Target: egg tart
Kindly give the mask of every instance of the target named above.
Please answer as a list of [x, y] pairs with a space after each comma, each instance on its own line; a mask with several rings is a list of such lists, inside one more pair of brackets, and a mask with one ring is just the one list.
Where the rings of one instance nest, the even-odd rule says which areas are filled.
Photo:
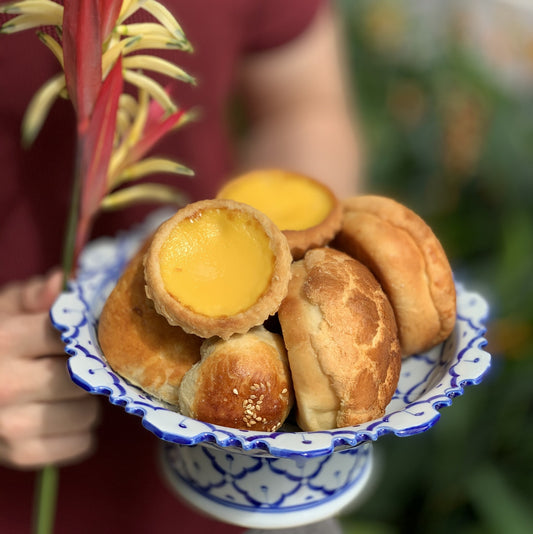
[[160, 226], [156, 232], [145, 258], [146, 295], [153, 300], [155, 308], [170, 324], [182, 327], [185, 331], [205, 338], [216, 336], [226, 339], [235, 333], [244, 333], [254, 326], [261, 324], [271, 315], [275, 313], [286, 294], [290, 275], [291, 255], [287, 239], [272, 221], [257, 209], [245, 204], [226, 199], [211, 199], [189, 204]]
[[225, 184], [217, 194], [217, 198], [227, 198], [246, 203], [255, 207], [267, 215], [286, 235], [294, 259], [300, 259], [307, 250], [325, 245], [333, 238], [341, 225], [342, 211], [340, 202], [331, 190], [324, 184], [310, 177], [290, 171], [277, 169], [255, 170], [237, 177]]

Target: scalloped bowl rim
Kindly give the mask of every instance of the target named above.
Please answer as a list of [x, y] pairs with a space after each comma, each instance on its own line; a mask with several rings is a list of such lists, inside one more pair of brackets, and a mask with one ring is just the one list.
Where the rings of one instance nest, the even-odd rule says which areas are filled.
[[[488, 316], [488, 305], [479, 294], [465, 291], [461, 284], [456, 283], [458, 299], [458, 321], [462, 322], [468, 334], [461, 349], [456, 352], [445, 377], [438, 385], [407, 404], [402, 409], [388, 412], [381, 418], [359, 425], [325, 431], [306, 432], [302, 431], [269, 433], [239, 430], [201, 422], [188, 418], [153, 399], [136, 387], [129, 384], [108, 366], [91, 331], [91, 320], [97, 321], [82, 295], [94, 276], [109, 271], [109, 266], [95, 267], [92, 263], [103, 246], [107, 252], [122, 250], [120, 260], [116, 260], [112, 277], [116, 280], [126, 262], [143, 238], [167, 215], [163, 212], [150, 217], [142, 224], [113, 238], [100, 238], [89, 244], [82, 255], [77, 279], [71, 281], [52, 307], [50, 314], [53, 325], [61, 332], [68, 358], [68, 368], [73, 381], [88, 392], [107, 396], [110, 403], [123, 407], [126, 412], [141, 417], [143, 426], [163, 440], [184, 445], [208, 444], [218, 447], [228, 447], [280, 457], [306, 456], [311, 457], [323, 455], [348, 447], [353, 447], [370, 440], [374, 441], [387, 434], [403, 437], [422, 433], [433, 427], [440, 418], [440, 408], [451, 405], [454, 397], [463, 395], [465, 386], [480, 384], [490, 367], [490, 354], [481, 349], [486, 345], [484, 321]], [[63, 316], [61, 310], [75, 309], [76, 324]], [[102, 372], [107, 384], [94, 384], [94, 375]], [[470, 309], [464, 314], [459, 305], [463, 300], [471, 303]], [[458, 369], [460, 362], [470, 359], [473, 363], [462, 370]], [[427, 358], [425, 353], [408, 357], [405, 361]], [[420, 415], [422, 410], [425, 417], [414, 423], [411, 414]], [[446, 342], [432, 350], [442, 355]], [[405, 423], [392, 422], [409, 414]], [[88, 369], [86, 375], [86, 366], [95, 365], [96, 369]], [[131, 395], [131, 391], [137, 392], [137, 401]], [[81, 373], [76, 365], [81, 363], [83, 368]]]

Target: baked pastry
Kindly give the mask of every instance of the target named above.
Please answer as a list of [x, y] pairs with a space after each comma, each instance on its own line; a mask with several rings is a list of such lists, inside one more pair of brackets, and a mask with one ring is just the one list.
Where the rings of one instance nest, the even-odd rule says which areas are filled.
[[98, 339], [105, 358], [111, 367], [119, 374], [133, 384], [138, 386], [155, 397], [168, 403], [178, 405], [178, 388], [184, 375], [200, 357], [201, 338], [184, 332], [180, 327], [169, 325], [165, 318], [156, 312], [152, 302], [146, 297], [144, 280], [143, 257], [147, 247], [147, 243], [132, 259], [121, 276], [105, 303], [98, 323]]
[[334, 242], [334, 246], [354, 257], [369, 267], [381, 284], [389, 298], [395, 312], [403, 355], [408, 355], [425, 351], [446, 339], [453, 329], [456, 317], [456, 295], [452, 271], [446, 255], [438, 239], [422, 218], [405, 206], [392, 199], [380, 196], [367, 195], [349, 198], [343, 202], [344, 215], [342, 227]]
[[156, 310], [172, 324], [181, 326], [185, 331], [206, 338], [216, 336], [226, 339], [235, 333], [244, 333], [254, 326], [262, 324], [268, 316], [275, 313], [286, 293], [290, 274], [291, 255], [286, 238], [268, 217], [251, 206], [226, 199], [214, 199], [193, 203], [183, 208], [158, 228], [145, 258], [146, 293], [154, 302]]
[[181, 412], [187, 416], [206, 422], [239, 429], [273, 432], [281, 426], [287, 417], [293, 404], [293, 394], [286, 352], [281, 336], [268, 331], [262, 326], [257, 326], [245, 334], [235, 335], [225, 341], [217, 338], [206, 340], [201, 348], [201, 361], [193, 366], [185, 375], [180, 388], [179, 403]]
[[308, 251], [303, 259], [293, 264], [293, 273], [288, 293], [279, 310], [278, 315], [288, 353], [296, 401], [298, 425], [305, 431], [323, 430], [359, 424], [382, 416], [396, 389], [401, 365], [401, 354], [393, 310], [381, 287], [369, 270], [358, 261], [339, 251], [328, 248], [319, 248]]
[[228, 198], [252, 205], [270, 217], [286, 236], [294, 259], [300, 259], [308, 249], [326, 245], [340, 228], [342, 215], [341, 203], [330, 189], [324, 184], [308, 176], [280, 169], [264, 169], [249, 172], [231, 180], [220, 189], [217, 198]]

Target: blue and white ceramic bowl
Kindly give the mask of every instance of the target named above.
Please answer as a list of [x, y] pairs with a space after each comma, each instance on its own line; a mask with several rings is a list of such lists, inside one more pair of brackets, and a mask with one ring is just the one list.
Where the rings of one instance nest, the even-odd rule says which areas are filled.
[[488, 305], [481, 296], [467, 291], [461, 284], [457, 284], [457, 321], [454, 331], [445, 342], [426, 353], [409, 357], [403, 361], [398, 388], [383, 417], [357, 426], [318, 432], [301, 432], [296, 428], [270, 433], [238, 430], [205, 423], [185, 417], [170, 407], [154, 399], [116, 374], [108, 365], [99, 347], [96, 333], [99, 315], [106, 299], [129, 259], [143, 240], [161, 221], [165, 214], [158, 212], [142, 225], [115, 238], [103, 238], [90, 244], [82, 254], [78, 275], [56, 302], [51, 311], [52, 322], [61, 332], [69, 355], [68, 366], [73, 380], [89, 392], [108, 396], [110, 402], [123, 407], [127, 413], [140, 416], [143, 426], [161, 438], [161, 461], [166, 478], [181, 496], [193, 506], [222, 520], [247, 527], [276, 528], [303, 525], [332, 516], [362, 495], [368, 484], [373, 465], [372, 442], [385, 434], [407, 436], [427, 431], [439, 420], [441, 407], [450, 406], [454, 397], [463, 394], [465, 386], [479, 384], [490, 367], [490, 356], [484, 349], [484, 323], [488, 314]]

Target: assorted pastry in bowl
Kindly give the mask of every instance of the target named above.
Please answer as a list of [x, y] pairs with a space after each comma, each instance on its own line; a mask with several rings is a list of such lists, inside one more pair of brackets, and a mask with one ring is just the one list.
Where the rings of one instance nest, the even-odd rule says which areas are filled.
[[258, 170], [236, 178], [223, 187], [216, 198], [190, 204], [162, 223], [128, 265], [105, 304], [99, 321], [98, 336], [101, 349], [110, 366], [127, 380], [191, 418], [231, 428], [272, 432], [280, 429], [287, 420], [293, 420], [304, 431], [326, 430], [360, 424], [383, 416], [398, 384], [402, 358], [439, 344], [450, 334], [455, 322], [455, 289], [450, 265], [436, 236], [422, 219], [406, 207], [390, 199], [376, 196], [358, 196], [339, 201], [329, 188], [312, 178], [281, 170]]

